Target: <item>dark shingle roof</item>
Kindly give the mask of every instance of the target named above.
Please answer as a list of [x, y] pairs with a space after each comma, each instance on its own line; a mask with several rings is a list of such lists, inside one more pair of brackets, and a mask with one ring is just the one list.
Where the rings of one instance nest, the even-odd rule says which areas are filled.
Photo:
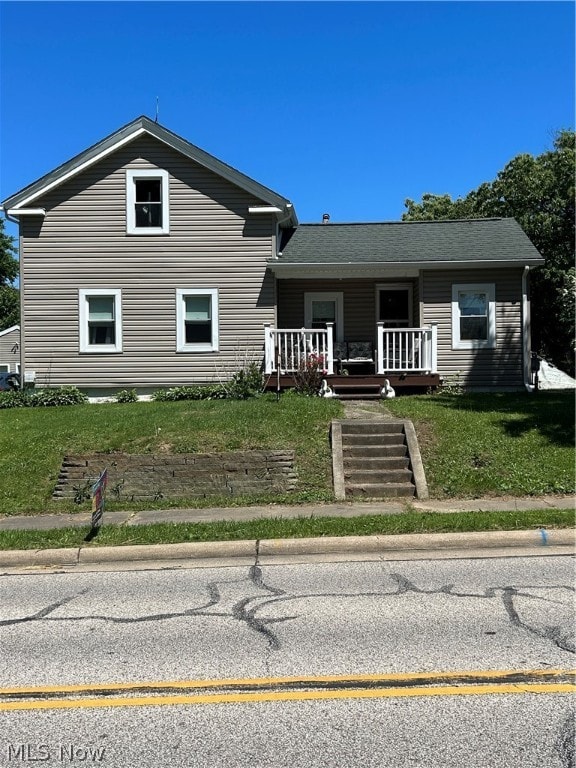
[[302, 224], [296, 229], [286, 233], [279, 258], [273, 263], [285, 265], [304, 265], [386, 264], [447, 263], [480, 262], [486, 263], [511, 262], [522, 264], [543, 263], [543, 259], [515, 219], [511, 218], [342, 224]]

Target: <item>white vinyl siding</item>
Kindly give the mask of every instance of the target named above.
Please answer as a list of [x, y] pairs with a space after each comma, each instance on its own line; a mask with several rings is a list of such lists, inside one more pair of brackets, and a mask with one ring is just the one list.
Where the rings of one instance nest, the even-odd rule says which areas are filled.
[[189, 288], [187, 289], [177, 289], [177, 309], [176, 313], [177, 321], [176, 335], [178, 352], [195, 352], [218, 351], [218, 289], [205, 289]]
[[79, 330], [80, 348], [80, 353], [117, 353], [122, 351], [122, 324], [121, 293], [119, 289], [101, 288], [103, 289], [79, 289], [79, 318], [80, 326]]

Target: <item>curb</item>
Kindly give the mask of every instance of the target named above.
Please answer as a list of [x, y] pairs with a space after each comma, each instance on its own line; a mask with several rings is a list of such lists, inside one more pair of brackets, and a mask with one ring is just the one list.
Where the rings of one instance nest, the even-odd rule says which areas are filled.
[[576, 542], [574, 529], [475, 532], [438, 534], [407, 534], [375, 536], [323, 537], [318, 538], [249, 540], [107, 547], [87, 547], [60, 549], [0, 551], [0, 567], [42, 567], [91, 565], [179, 560], [202, 560], [224, 558], [231, 559], [305, 555], [354, 554], [379, 554], [407, 552], [522, 548], [539, 549], [562, 548], [572, 554]]

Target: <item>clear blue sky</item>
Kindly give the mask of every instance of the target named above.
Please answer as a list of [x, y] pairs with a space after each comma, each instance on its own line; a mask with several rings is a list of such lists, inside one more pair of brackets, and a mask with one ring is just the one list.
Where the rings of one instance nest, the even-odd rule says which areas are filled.
[[0, 2], [0, 164], [0, 200], [10, 195], [141, 114], [154, 118], [159, 96], [159, 123], [293, 201], [301, 222], [319, 222], [326, 211], [333, 222], [399, 220], [407, 197], [418, 199], [426, 192], [462, 195], [490, 179], [514, 156], [523, 152], [538, 154], [551, 147], [556, 130], [574, 127], [574, 2], [25, 2]]

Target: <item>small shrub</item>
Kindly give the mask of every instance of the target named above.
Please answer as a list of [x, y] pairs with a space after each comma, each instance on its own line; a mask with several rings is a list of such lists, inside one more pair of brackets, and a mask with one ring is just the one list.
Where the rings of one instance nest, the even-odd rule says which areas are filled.
[[118, 403], [132, 403], [138, 401], [138, 397], [136, 389], [132, 389], [128, 390], [120, 390], [116, 395], [115, 400]]
[[315, 396], [319, 395], [322, 382], [327, 373], [325, 366], [324, 356], [313, 353], [309, 353], [306, 357], [300, 364], [298, 371], [294, 374], [295, 388], [298, 393], [310, 396]]
[[0, 392], [0, 409], [7, 408], [27, 407], [31, 405], [28, 391], [24, 390], [8, 390]]
[[457, 395], [461, 395], [465, 394], [465, 388], [461, 381], [461, 374], [459, 370], [458, 372], [446, 377], [443, 381], [439, 389], [439, 394]]
[[228, 397], [232, 399], [242, 400], [258, 396], [262, 393], [264, 384], [262, 374], [259, 366], [254, 361], [246, 367], [236, 372], [229, 381], [223, 385]]
[[46, 407], [64, 405], [71, 405], [84, 403], [88, 401], [87, 397], [74, 386], [35, 390], [16, 390], [0, 392], [0, 408], [31, 407]]
[[66, 387], [43, 389], [34, 391], [30, 396], [30, 404], [36, 407], [44, 407], [79, 404], [88, 402], [88, 398], [80, 390], [73, 386], [66, 386]]
[[224, 386], [218, 385], [204, 385], [175, 387], [154, 392], [151, 398], [155, 401], [161, 402], [165, 401], [169, 402], [183, 400], [202, 400], [225, 399], [227, 395]]

